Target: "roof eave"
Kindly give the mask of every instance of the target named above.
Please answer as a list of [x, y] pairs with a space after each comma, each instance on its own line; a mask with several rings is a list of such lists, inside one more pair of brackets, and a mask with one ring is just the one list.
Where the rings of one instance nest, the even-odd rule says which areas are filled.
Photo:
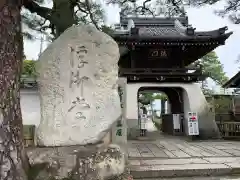
[[240, 70], [239, 72], [232, 77], [232, 78], [222, 85], [223, 88], [237, 88], [240, 86], [240, 82], [239, 85], [235, 85], [236, 81], [240, 80]]
[[174, 21], [177, 19], [178, 20], [185, 25], [188, 25], [188, 18], [187, 16], [183, 17], [168, 17], [170, 18], [162, 17], [157, 17], [153, 18], [149, 17], [150, 18], [142, 17], [121, 17], [120, 15], [120, 22], [122, 25], [126, 25], [128, 24], [128, 20], [130, 20], [130, 19], [134, 21], [135, 25], [149, 25], [154, 24], [162, 26], [164, 26], [164, 24], [169, 25], [174, 25]]
[[111, 37], [118, 41], [134, 41], [139, 42], [143, 41], [162, 40], [173, 42], [182, 41], [196, 42], [196, 41], [200, 42], [215, 41], [219, 42], [220, 44], [224, 44], [224, 43], [229, 37], [232, 33], [227, 33], [225, 34], [213, 37], [209, 37], [203, 36], [199, 37], [193, 36], [136, 36], [120, 35], [116, 35], [116, 34]]
[[225, 37], [225, 40], [229, 38], [233, 33], [232, 31], [227, 33], [226, 33], [222, 36]]

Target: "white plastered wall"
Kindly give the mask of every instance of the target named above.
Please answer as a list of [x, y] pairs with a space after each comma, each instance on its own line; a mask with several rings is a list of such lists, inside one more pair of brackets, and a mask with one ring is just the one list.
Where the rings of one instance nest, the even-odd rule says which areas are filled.
[[[213, 120], [214, 116], [209, 110], [209, 107], [204, 95], [203, 94], [201, 89], [199, 85], [195, 83], [184, 83], [186, 84], [180, 83], [129, 83], [126, 87], [126, 105], [125, 103], [126, 112], [125, 117], [126, 115], [127, 122], [129, 129], [129, 131], [132, 131], [138, 127], [137, 121], [138, 117], [138, 113], [137, 98], [139, 88], [144, 87], [175, 87], [182, 88], [183, 90], [184, 112], [184, 126], [186, 127], [187, 123], [186, 119], [188, 114], [188, 112], [197, 112], [199, 117], [199, 125], [200, 133], [202, 132], [204, 137], [205, 136], [219, 136], [218, 128], [217, 127]], [[188, 134], [187, 130], [185, 133]]]
[[38, 126], [40, 122], [40, 106], [39, 93], [37, 89], [21, 89], [20, 92], [20, 99], [21, 107], [23, 122], [24, 125], [33, 125]]

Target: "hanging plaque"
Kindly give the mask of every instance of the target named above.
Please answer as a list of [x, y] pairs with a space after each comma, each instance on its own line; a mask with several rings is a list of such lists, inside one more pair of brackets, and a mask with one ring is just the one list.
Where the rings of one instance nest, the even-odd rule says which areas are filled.
[[165, 49], [150, 49], [148, 54], [149, 58], [168, 58], [169, 54], [167, 50]]

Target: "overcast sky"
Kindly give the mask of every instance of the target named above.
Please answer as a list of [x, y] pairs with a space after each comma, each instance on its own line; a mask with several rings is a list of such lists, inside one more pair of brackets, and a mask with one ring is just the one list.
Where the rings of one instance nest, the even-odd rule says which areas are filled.
[[[212, 30], [217, 29], [221, 27], [228, 26], [229, 30], [234, 32], [232, 36], [227, 40], [225, 45], [220, 47], [216, 49], [216, 52], [219, 57], [221, 62], [224, 66], [224, 69], [228, 76], [231, 77], [238, 71], [238, 67], [240, 67], [240, 62], [237, 66], [236, 60], [240, 54], [240, 25], [235, 25], [230, 22], [227, 18], [224, 19], [215, 15], [213, 11], [222, 6], [222, 4], [211, 6], [207, 6], [199, 9], [195, 8], [191, 8], [186, 11], [188, 15], [190, 24], [198, 30]], [[25, 41], [24, 44], [25, 49], [25, 53], [28, 59], [37, 59], [39, 53], [40, 47], [40, 40], [33, 41], [35, 42], [29, 41]], [[117, 13], [119, 10], [117, 7], [110, 6], [106, 7], [107, 11], [107, 23], [110, 24], [117, 23], [119, 20], [119, 14]], [[42, 47], [46, 48], [48, 43], [49, 42], [44, 42]]]

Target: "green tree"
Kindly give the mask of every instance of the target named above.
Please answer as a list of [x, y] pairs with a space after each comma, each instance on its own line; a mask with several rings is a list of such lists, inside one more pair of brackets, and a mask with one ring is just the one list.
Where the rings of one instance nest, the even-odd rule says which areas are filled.
[[164, 94], [158, 93], [144, 92], [140, 92], [139, 95], [139, 102], [144, 105], [150, 105], [151, 103], [152, 102], [157, 99], [163, 100], [167, 100], [167, 96]]
[[0, 113], [0, 180], [27, 180], [26, 171], [29, 166], [25, 156], [23, 143], [22, 132], [23, 127], [22, 122], [22, 118], [20, 106], [20, 80], [22, 63], [23, 55], [23, 46], [21, 30], [21, 16], [20, 12], [22, 4], [22, 0], [0, 0], [0, 35], [1, 39], [0, 48]]
[[[200, 59], [196, 61], [191, 65], [195, 66], [199, 66], [202, 67], [203, 74], [206, 75], [207, 78], [211, 78], [214, 82], [220, 85], [224, 84], [228, 79], [228, 78], [226, 75], [226, 74], [223, 69], [223, 66], [220, 61], [218, 57], [214, 51], [211, 52], [204, 56]], [[202, 87], [204, 94], [208, 94], [208, 95], [213, 93], [213, 90], [209, 89], [208, 86], [206, 79], [202, 82]]]
[[141, 92], [139, 95], [139, 102], [144, 105], [147, 106], [145, 105], [150, 105], [153, 100], [154, 100], [153, 97], [153, 93], [145, 92]]
[[[163, 109], [164, 104], [165, 105], [165, 101], [167, 100], [167, 96], [164, 94], [160, 93], [144, 92], [145, 91], [139, 93], [139, 102], [144, 106], [150, 106], [152, 112], [154, 112], [153, 109], [153, 102], [158, 99], [161, 100], [161, 104], [163, 110], [165, 107]], [[164, 103], [162, 103], [163, 101]]]
[[228, 76], [227, 78], [226, 74], [223, 69], [224, 68], [219, 59], [217, 55], [214, 51], [211, 52], [201, 58], [198, 62], [202, 65], [203, 69], [203, 73], [207, 75], [208, 75], [208, 77], [215, 81], [217, 84], [222, 85], [227, 81], [228, 81]]
[[167, 100], [167, 95], [165, 94], [159, 93], [157, 93], [153, 95], [154, 100], [158, 99], [161, 100]]
[[36, 68], [35, 70], [36, 62], [38, 61], [30, 60], [25, 60], [23, 61], [22, 70], [22, 75], [24, 75], [28, 77], [34, 77], [35, 79], [36, 75]]

